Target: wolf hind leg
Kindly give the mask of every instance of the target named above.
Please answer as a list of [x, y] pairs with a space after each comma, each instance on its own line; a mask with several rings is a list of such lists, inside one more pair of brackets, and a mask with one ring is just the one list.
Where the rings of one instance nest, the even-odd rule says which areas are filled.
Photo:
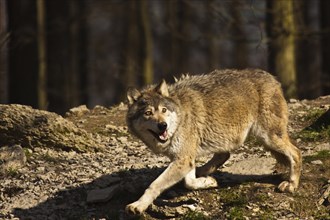
[[289, 166], [290, 171], [289, 172], [289, 179], [284, 181], [279, 184], [278, 189], [282, 192], [294, 192], [298, 188], [302, 166], [302, 162], [301, 153], [299, 149], [291, 143], [287, 134], [284, 134], [281, 136], [274, 134], [269, 136], [269, 140], [267, 144], [266, 142], [267, 147], [278, 162], [284, 165]]
[[220, 153], [215, 153], [211, 159], [205, 164], [203, 166], [199, 167], [196, 169], [196, 173], [197, 177], [204, 177], [209, 175], [214, 172], [229, 159], [230, 155], [230, 153], [228, 152], [224, 152]]
[[186, 188], [194, 190], [201, 189], [213, 188], [218, 186], [217, 181], [212, 177], [211, 176], [201, 177], [196, 178], [196, 169], [195, 167], [186, 175], [184, 180]]

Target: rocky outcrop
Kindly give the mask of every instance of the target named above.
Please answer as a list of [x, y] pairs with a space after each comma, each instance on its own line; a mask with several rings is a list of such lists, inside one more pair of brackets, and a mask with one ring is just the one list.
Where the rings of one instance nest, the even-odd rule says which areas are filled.
[[74, 150], [79, 152], [94, 151], [104, 148], [104, 141], [100, 139], [99, 135], [96, 136], [81, 129], [71, 122], [65, 119], [61, 116], [50, 112], [34, 109], [28, 106], [20, 105], [16, 105], [0, 105], [0, 146], [20, 144], [23, 147], [33, 148], [38, 147], [57, 148], [65, 150]]

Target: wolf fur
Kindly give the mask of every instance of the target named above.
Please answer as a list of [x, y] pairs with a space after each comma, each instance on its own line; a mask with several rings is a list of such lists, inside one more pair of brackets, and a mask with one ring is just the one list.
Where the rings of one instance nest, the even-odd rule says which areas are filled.
[[[209, 175], [215, 171], [229, 158], [230, 152], [242, 145], [250, 132], [262, 140], [266, 149], [271, 151], [277, 160], [288, 165], [290, 170], [289, 179], [280, 183], [278, 189], [283, 192], [292, 192], [298, 187], [301, 169], [301, 152], [290, 142], [287, 130], [288, 118], [288, 110], [280, 85], [271, 74], [261, 70], [216, 70], [208, 74], [195, 76], [183, 76], [170, 86], [164, 80], [158, 85], [150, 86], [142, 90], [130, 89], [127, 94], [128, 101], [127, 124], [130, 131], [144, 142], [153, 152], [168, 156], [171, 162], [165, 171], [152, 183], [139, 200], [128, 205], [126, 209], [129, 213], [138, 214], [142, 213], [162, 192], [183, 179], [186, 187], [190, 189], [201, 189], [217, 187], [217, 181]], [[195, 158], [202, 154], [213, 154], [212, 159], [203, 166], [195, 168]]]

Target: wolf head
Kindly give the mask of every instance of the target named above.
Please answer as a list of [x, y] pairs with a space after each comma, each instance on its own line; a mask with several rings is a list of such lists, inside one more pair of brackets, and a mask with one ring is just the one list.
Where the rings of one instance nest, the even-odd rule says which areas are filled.
[[178, 109], [177, 105], [170, 96], [168, 87], [164, 79], [159, 85], [150, 87], [141, 91], [134, 89], [129, 89], [127, 93], [128, 107], [127, 120], [127, 124], [131, 132], [143, 141], [150, 148], [157, 153], [164, 151], [166, 146], [168, 146], [178, 125]]

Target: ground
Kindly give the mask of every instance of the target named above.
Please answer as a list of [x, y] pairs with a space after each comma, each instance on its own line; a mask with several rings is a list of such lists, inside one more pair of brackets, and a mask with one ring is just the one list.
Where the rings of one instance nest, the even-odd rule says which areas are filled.
[[[158, 198], [154, 202], [142, 216], [129, 216], [124, 211], [125, 206], [139, 198], [151, 182], [165, 169], [169, 162], [167, 158], [152, 154], [140, 141], [129, 135], [125, 123], [126, 108], [124, 104], [109, 108], [98, 106], [91, 110], [79, 107], [68, 113], [65, 118], [73, 122], [78, 127], [91, 133], [100, 135], [100, 139], [107, 147], [98, 151], [82, 152], [61, 150], [44, 146], [32, 148], [23, 146], [27, 160], [25, 167], [10, 170], [1, 176], [0, 197], [0, 219], [141, 219], [330, 219], [330, 203], [328, 193], [330, 189], [330, 127], [325, 127], [317, 130], [305, 129], [330, 108], [330, 95], [311, 101], [289, 100], [290, 118], [289, 132], [293, 142], [303, 152], [304, 160], [300, 188], [293, 194], [281, 193], [276, 190], [276, 186], [286, 174], [284, 169], [276, 164], [269, 153], [264, 151], [260, 143], [253, 138], [249, 138], [247, 143], [231, 155], [231, 159], [214, 175], [220, 186], [214, 189], [194, 191], [185, 189], [181, 182], [165, 192]], [[201, 158], [198, 162], [202, 163], [208, 158]]]

